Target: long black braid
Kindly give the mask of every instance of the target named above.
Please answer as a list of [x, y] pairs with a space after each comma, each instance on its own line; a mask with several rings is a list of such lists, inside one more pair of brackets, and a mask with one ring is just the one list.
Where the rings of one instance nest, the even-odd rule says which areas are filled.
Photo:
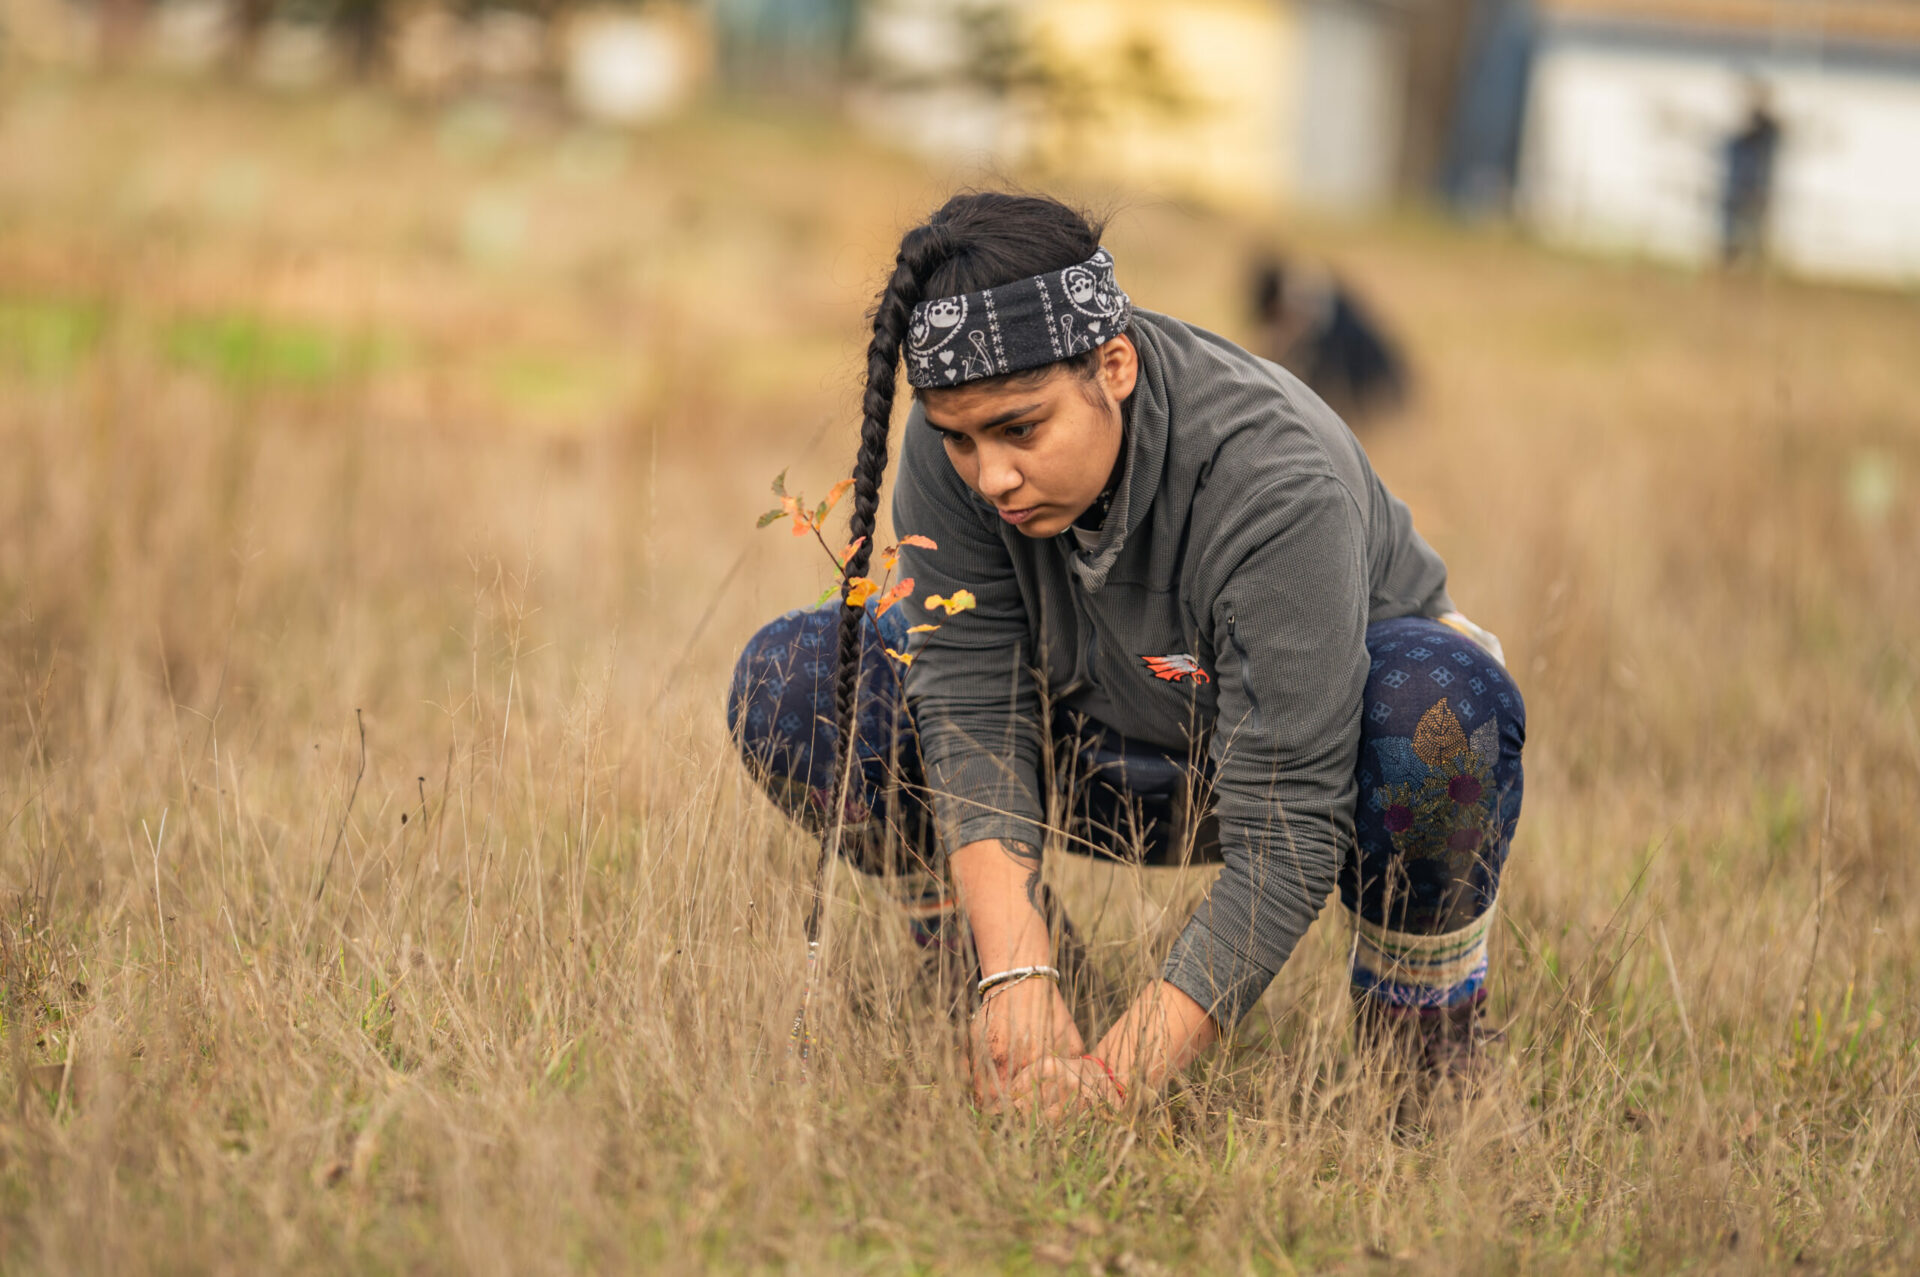
[[[854, 544], [843, 567], [842, 598], [844, 604], [856, 578], [866, 575], [870, 567], [881, 483], [887, 462], [899, 359], [913, 309], [922, 300], [930, 257], [946, 246], [947, 234], [931, 224], [913, 228], [903, 239], [892, 271], [873, 308], [860, 443], [853, 472], [854, 486], [849, 535]], [[856, 725], [856, 705], [865, 608], [843, 605], [838, 628], [834, 709], [836, 726], [832, 792], [834, 805], [830, 829], [841, 830], [846, 816]], [[816, 890], [805, 922], [809, 944], [818, 942], [827, 864], [839, 851], [831, 837], [822, 844], [820, 864], [815, 875]]]
[[[852, 512], [848, 536], [857, 542], [844, 568], [843, 601], [854, 577], [865, 576], [870, 566], [882, 478], [887, 464], [899, 359], [912, 312], [925, 295], [925, 274], [949, 242], [943, 227], [930, 225], [913, 228], [903, 240], [890, 277], [876, 299], [867, 362], [860, 442], [853, 471]], [[841, 776], [853, 733], [864, 608], [843, 607], [838, 635], [835, 695], [836, 746], [835, 777]]]

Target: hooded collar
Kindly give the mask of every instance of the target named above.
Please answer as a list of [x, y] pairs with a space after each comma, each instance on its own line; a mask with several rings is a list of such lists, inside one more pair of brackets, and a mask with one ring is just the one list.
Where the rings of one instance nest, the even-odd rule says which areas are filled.
[[1170, 428], [1170, 408], [1165, 383], [1163, 362], [1142, 325], [1135, 323], [1127, 329], [1138, 353], [1140, 367], [1136, 385], [1127, 402], [1124, 478], [1100, 529], [1100, 540], [1091, 553], [1075, 553], [1070, 556], [1071, 571], [1088, 593], [1100, 591], [1129, 538], [1145, 520], [1163, 475]]

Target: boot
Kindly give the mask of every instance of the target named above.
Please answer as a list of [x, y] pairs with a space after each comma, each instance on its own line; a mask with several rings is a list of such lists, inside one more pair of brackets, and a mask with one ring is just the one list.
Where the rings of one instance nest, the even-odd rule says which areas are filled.
[[1410, 1081], [1420, 1095], [1430, 1095], [1450, 1085], [1470, 1094], [1483, 1082], [1489, 1060], [1488, 1048], [1502, 1037], [1483, 1023], [1484, 989], [1470, 1000], [1450, 1007], [1426, 1008], [1394, 1006], [1357, 990], [1353, 994], [1356, 1010], [1356, 1045], [1364, 1052], [1380, 1052], [1389, 1073]]

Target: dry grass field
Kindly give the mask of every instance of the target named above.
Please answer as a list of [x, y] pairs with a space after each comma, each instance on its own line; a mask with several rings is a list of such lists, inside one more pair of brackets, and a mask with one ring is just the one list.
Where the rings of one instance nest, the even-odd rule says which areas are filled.
[[[888, 157], [802, 109], [731, 106], [644, 136], [595, 134], [527, 105], [414, 106], [366, 93], [289, 98], [180, 82], [12, 76], [0, 86], [0, 1271], [253, 1271], [1574, 1272], [1910, 1272], [1920, 1269], [1920, 719], [1920, 362], [1916, 299], [1560, 257], [1508, 236], [1407, 221], [1362, 228], [1264, 223], [1131, 196], [1108, 235], [1137, 302], [1238, 333], [1242, 258], [1278, 231], [1347, 268], [1418, 352], [1419, 402], [1368, 447], [1452, 568], [1456, 599], [1503, 638], [1530, 705], [1527, 798], [1494, 948], [1504, 1070], [1486, 1096], [1403, 1130], [1349, 1043], [1340, 919], [1330, 910], [1242, 1033], [1157, 1108], [1048, 1130], [971, 1111], [952, 1029], [935, 1014], [883, 891], [839, 875], [818, 1068], [805, 1088], [784, 1067], [811, 850], [746, 783], [724, 740], [723, 680], [745, 635], [825, 583], [816, 551], [753, 523], [776, 471], [818, 493], [851, 463], [863, 310], [896, 233], [962, 179]], [[1140, 979], [1203, 883], [1056, 860], [1049, 867], [1116, 980]]]

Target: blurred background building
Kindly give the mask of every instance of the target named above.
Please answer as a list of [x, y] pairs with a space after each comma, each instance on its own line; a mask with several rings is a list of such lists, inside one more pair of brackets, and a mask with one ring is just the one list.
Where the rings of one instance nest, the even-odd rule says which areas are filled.
[[1896, 0], [1789, 3], [1747, 0], [1551, 0], [1541, 12], [1527, 112], [1521, 203], [1529, 221], [1557, 240], [1694, 262], [1769, 253], [1799, 273], [1895, 282], [1920, 282], [1920, 5]]
[[863, 14], [864, 91], [857, 98], [862, 115], [876, 126], [929, 153], [1015, 160], [1230, 201], [1290, 201], [1343, 212], [1377, 208], [1438, 181], [1455, 148], [1451, 133], [1462, 89], [1507, 4], [1485, 0], [1198, 0], [1172, 5], [1136, 0], [979, 0], [959, 5], [932, 0], [875, 0]]
[[1699, 263], [1772, 260], [1797, 273], [1905, 285], [1920, 274], [1920, 0], [942, 0], [653, 0], [623, 4], [531, 0], [0, 0], [7, 60], [141, 63], [201, 74], [243, 74], [295, 89], [345, 77], [386, 77], [412, 96], [496, 95], [563, 102], [583, 117], [639, 127], [716, 94], [796, 94], [839, 105], [867, 129], [949, 167], [1062, 174], [1227, 205], [1306, 208], [1350, 216], [1421, 202], [1473, 217], [1512, 217], [1562, 245]]

